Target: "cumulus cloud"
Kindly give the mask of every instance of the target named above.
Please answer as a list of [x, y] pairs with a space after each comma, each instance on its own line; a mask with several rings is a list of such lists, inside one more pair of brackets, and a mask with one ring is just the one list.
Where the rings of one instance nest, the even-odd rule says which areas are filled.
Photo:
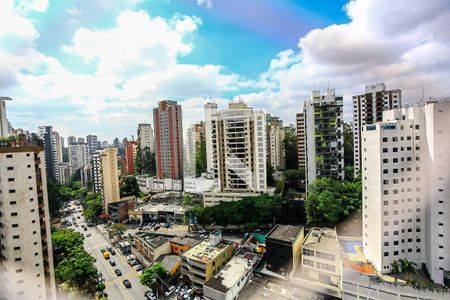
[[213, 0], [197, 0], [197, 4], [200, 6], [204, 6], [209, 9], [213, 7]]
[[346, 118], [351, 120], [351, 95], [363, 92], [365, 85], [383, 81], [391, 88], [399, 88], [403, 90], [404, 102], [415, 102], [423, 86], [427, 96], [450, 96], [450, 87], [447, 82], [450, 75], [450, 7], [447, 0], [419, 0], [412, 3], [408, 1], [370, 0], [352, 0], [344, 7], [351, 21], [347, 24], [333, 25], [320, 29], [313, 30], [299, 40], [298, 49], [290, 49], [279, 53], [271, 62], [268, 70], [261, 75], [259, 85], [267, 87], [264, 92], [245, 95], [254, 107], [264, 107], [280, 115], [290, 122], [294, 121], [295, 115], [292, 111], [292, 107], [296, 107], [297, 112], [301, 110], [303, 101], [309, 99], [309, 94], [313, 87], [324, 89], [328, 86], [336, 88], [337, 93], [344, 94]]

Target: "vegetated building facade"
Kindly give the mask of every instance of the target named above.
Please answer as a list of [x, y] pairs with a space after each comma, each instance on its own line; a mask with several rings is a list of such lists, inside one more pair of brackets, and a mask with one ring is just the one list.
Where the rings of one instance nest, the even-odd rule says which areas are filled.
[[365, 255], [382, 274], [392, 272], [391, 262], [405, 258], [415, 263], [421, 268], [425, 267], [434, 282], [449, 284], [450, 258], [448, 254], [450, 250], [449, 216], [450, 210], [450, 142], [450, 101], [430, 101], [413, 106], [383, 112], [383, 122], [364, 126], [362, 130], [362, 160], [363, 200], [363, 241]]
[[353, 96], [353, 124], [354, 150], [354, 169], [356, 177], [359, 174], [361, 166], [361, 128], [366, 125], [377, 123], [383, 121], [383, 111], [399, 108], [401, 105], [401, 90], [399, 89], [387, 90], [385, 83], [380, 83], [373, 85], [369, 85], [365, 87], [365, 93], [363, 94]]
[[0, 206], [1, 235], [0, 244], [0, 298], [21, 300], [36, 299], [56, 299], [56, 293], [53, 262], [50, 222], [47, 193], [47, 184], [44, 148], [41, 146], [31, 145], [10, 147], [0, 146]]
[[109, 214], [109, 204], [120, 201], [120, 196], [119, 173], [117, 163], [117, 148], [106, 148], [100, 151], [96, 151], [93, 155], [92, 163], [93, 173], [93, 187], [94, 191], [102, 194], [105, 214]]
[[221, 110], [212, 114], [211, 119], [211, 140], [205, 139], [207, 143], [206, 148], [212, 148], [214, 177], [217, 181], [217, 190], [223, 192], [265, 192], [267, 188], [266, 175], [266, 124], [264, 111], [250, 108], [242, 100], [235, 102], [230, 102], [228, 110]]
[[139, 124], [138, 127], [137, 131], [138, 143], [141, 149], [141, 150], [147, 147], [148, 147], [151, 153], [154, 153], [154, 143], [153, 130], [151, 126], [151, 124]]
[[320, 91], [315, 90], [312, 92], [310, 101], [305, 101], [304, 106], [305, 141], [306, 149], [306, 180], [307, 186], [312, 183], [318, 177], [330, 177], [344, 180], [344, 152], [343, 117], [343, 97], [335, 95], [335, 89], [327, 89], [322, 95]]
[[284, 140], [285, 136], [284, 132], [283, 123], [279, 117], [273, 116], [266, 114], [266, 134], [267, 160], [270, 164], [274, 171], [280, 171], [285, 169], [285, 155]]
[[183, 179], [183, 141], [182, 118], [182, 112], [181, 105], [178, 105], [176, 101], [164, 100], [159, 102], [159, 106], [153, 109], [153, 113], [155, 132], [155, 150], [156, 172], [158, 178], [162, 178]]
[[266, 253], [267, 257], [266, 262], [266, 268], [271, 271], [288, 274], [296, 270], [299, 265], [301, 256], [301, 249], [304, 239], [304, 228], [291, 225], [282, 225], [278, 224], [266, 235]]
[[195, 174], [196, 160], [197, 143], [203, 141], [204, 139], [204, 126], [203, 122], [199, 122], [201, 123], [194, 124], [190, 124], [190, 125], [187, 130], [186, 141], [186, 160], [188, 164], [191, 168], [193, 172], [192, 174]]
[[302, 248], [302, 261], [301, 265], [302, 269], [302, 276], [310, 280], [317, 281], [329, 285], [340, 286], [341, 276], [341, 261], [339, 243], [335, 229], [325, 228], [311, 228], [305, 239]]
[[220, 232], [215, 231], [210, 234], [210, 240], [205, 240], [181, 254], [182, 262], [182, 266], [181, 273], [189, 278], [193, 285], [194, 290], [198, 292], [203, 292], [203, 285], [222, 269], [225, 264], [230, 260], [234, 253], [234, 248], [232, 244], [222, 240]]

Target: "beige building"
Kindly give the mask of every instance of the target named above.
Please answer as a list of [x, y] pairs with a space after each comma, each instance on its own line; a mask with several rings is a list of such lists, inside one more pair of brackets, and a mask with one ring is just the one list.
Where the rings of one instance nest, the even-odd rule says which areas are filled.
[[215, 231], [210, 234], [210, 240], [205, 240], [193, 247], [187, 250], [181, 254], [182, 262], [182, 268], [181, 273], [189, 278], [193, 285], [194, 290], [198, 292], [203, 292], [203, 285], [222, 269], [232, 257], [234, 253], [234, 249], [233, 245], [222, 240], [220, 231]]
[[71, 165], [68, 163], [59, 163], [56, 165], [57, 173], [57, 179], [60, 184], [66, 185], [70, 184], [71, 174], [72, 174], [71, 169]]
[[120, 201], [120, 196], [119, 173], [117, 162], [117, 148], [106, 148], [100, 151], [96, 151], [93, 155], [92, 162], [92, 175], [94, 183], [94, 191], [102, 194], [103, 199], [104, 203], [104, 210], [107, 215], [108, 213], [108, 204]]
[[302, 258], [301, 269], [302, 277], [328, 285], [339, 286], [341, 279], [341, 263], [339, 243], [335, 229], [323, 228], [311, 228], [305, 239], [302, 248]]
[[2, 145], [0, 149], [0, 216], [1, 225], [0, 230], [1, 237], [0, 242], [0, 299], [24, 300], [33, 299], [56, 299], [56, 295], [49, 214], [48, 205], [44, 147], [34, 145], [15, 147], [9, 147]]
[[283, 127], [283, 123], [279, 117], [273, 116], [267, 113], [266, 118], [266, 129], [267, 161], [272, 167], [274, 171], [280, 171], [285, 169], [285, 154], [284, 141], [285, 135]]
[[134, 239], [134, 246], [141, 254], [151, 262], [156, 261], [161, 255], [170, 254], [171, 252], [171, 244], [169, 239], [161, 236], [153, 237], [144, 236], [140, 236], [136, 235]]
[[299, 169], [305, 169], [306, 167], [306, 153], [305, 132], [305, 118], [303, 113], [297, 113], [296, 117], [297, 127], [297, 137], [298, 165]]

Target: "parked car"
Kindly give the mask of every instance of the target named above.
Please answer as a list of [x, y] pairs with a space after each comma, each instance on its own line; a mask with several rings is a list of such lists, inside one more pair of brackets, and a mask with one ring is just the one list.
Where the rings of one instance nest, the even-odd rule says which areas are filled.
[[189, 299], [191, 295], [192, 291], [193, 290], [189, 289], [183, 294], [183, 299]]
[[106, 249], [107, 250], [110, 252], [111, 252], [112, 248], [111, 246], [107, 246]]
[[100, 248], [100, 250], [102, 254], [107, 251], [105, 250], [107, 249], [102, 248], [101, 250]]
[[88, 230], [87, 227], [84, 227], [83, 230], [86, 231]]
[[176, 290], [175, 288], [175, 293], [177, 293], [178, 294], [182, 287], [181, 285], [177, 285]]
[[133, 267], [134, 270], [139, 271], [143, 270], [145, 268], [140, 264], [139, 263]]
[[151, 291], [146, 291], [148, 292], [145, 292], [144, 296], [149, 300], [157, 300], [157, 298], [155, 294]]
[[135, 266], [139, 264], [139, 262], [137, 260], [133, 259], [129, 261], [129, 263], [131, 266]]
[[166, 297], [169, 297], [175, 290], [175, 286], [171, 286], [168, 288], [167, 289], [164, 294], [165, 294]]
[[84, 236], [89, 237], [91, 236], [91, 233], [88, 233]]
[[188, 289], [188, 287], [187, 286], [183, 286], [180, 291], [179, 294], [180, 296], [184, 296], [183, 295]]
[[121, 276], [122, 275], [122, 271], [121, 273], [120, 269], [115, 269], [115, 271], [113, 272], [115, 272], [117, 276]]
[[126, 279], [123, 281], [124, 286], [127, 288], [131, 288], [132, 286], [130, 281]]
[[115, 252], [114, 248], [111, 248], [110, 252], [112, 255], [116, 255], [116, 250]]
[[115, 266], [116, 264], [116, 262], [115, 261], [111, 259], [109, 262], [111, 266]]

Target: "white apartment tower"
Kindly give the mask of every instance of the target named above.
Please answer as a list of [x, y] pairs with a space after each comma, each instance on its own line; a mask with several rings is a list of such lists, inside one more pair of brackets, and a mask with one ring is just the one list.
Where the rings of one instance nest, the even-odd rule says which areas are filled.
[[361, 127], [367, 125], [382, 121], [383, 116], [382, 115], [383, 111], [398, 108], [401, 106], [401, 89], [386, 90], [386, 86], [383, 82], [379, 84], [365, 86], [365, 93], [363, 94], [353, 96], [353, 126], [354, 148], [354, 169], [356, 177], [359, 174], [361, 162]]
[[305, 121], [304, 114], [302, 113], [297, 113], [296, 118], [297, 128], [296, 126], [297, 141], [298, 163], [299, 170], [300, 169], [306, 169], [306, 154], [305, 133]]
[[[212, 116], [217, 113], [217, 108], [218, 108], [217, 104], [212, 102], [209, 102], [204, 105], [204, 125], [205, 139], [206, 147], [207, 169], [207, 173], [208, 173], [212, 174], [214, 169], [213, 153], [212, 144]], [[211, 145], [210, 147], [207, 145]]]
[[228, 110], [220, 110], [211, 115], [211, 140], [206, 139], [206, 149], [212, 149], [212, 164], [215, 178], [217, 181], [217, 187], [220, 191], [231, 192], [265, 192], [267, 187], [266, 176], [266, 123], [264, 111], [250, 108], [241, 99], [237, 102], [230, 102]]
[[270, 164], [274, 171], [280, 171], [285, 169], [285, 156], [284, 139], [285, 135], [282, 120], [278, 117], [267, 114], [266, 117], [266, 130], [267, 152], [267, 160]]
[[138, 142], [141, 149], [143, 149], [147, 146], [149, 148], [151, 153], [154, 153], [154, 143], [153, 130], [151, 126], [151, 124], [139, 124], [138, 127], [137, 132]]
[[9, 127], [7, 118], [6, 113], [6, 105], [5, 101], [8, 100], [12, 100], [11, 98], [7, 97], [0, 97], [0, 138], [3, 137], [9, 136]]
[[47, 193], [47, 184], [44, 149], [42, 146], [29, 145], [17, 147], [0, 147], [0, 236], [0, 299], [22, 300], [35, 299], [56, 299], [56, 292], [54, 274], [50, 224]]
[[98, 139], [96, 135], [89, 135], [86, 137], [86, 141], [88, 149], [89, 155], [92, 155], [98, 148]]
[[304, 101], [304, 106], [303, 119], [304, 117], [305, 151], [306, 177], [307, 185], [314, 182], [317, 177], [330, 177], [338, 179], [344, 179], [344, 148], [343, 125], [343, 100], [342, 96], [335, 96], [335, 89], [328, 89], [322, 95], [320, 91], [314, 90], [311, 95], [311, 101]]
[[391, 263], [401, 258], [406, 258], [416, 263], [419, 267], [426, 266], [431, 278], [437, 283], [450, 283], [450, 231], [450, 156], [450, 101], [431, 101], [417, 105], [383, 112], [383, 122], [362, 126], [362, 169], [363, 191], [363, 242], [365, 255], [381, 273], [391, 272]]
[[71, 166], [71, 170], [72, 174], [76, 172], [78, 170], [84, 168], [84, 167], [89, 165], [89, 151], [88, 147], [86, 143], [71, 143], [73, 144], [69, 144], [69, 162]]

